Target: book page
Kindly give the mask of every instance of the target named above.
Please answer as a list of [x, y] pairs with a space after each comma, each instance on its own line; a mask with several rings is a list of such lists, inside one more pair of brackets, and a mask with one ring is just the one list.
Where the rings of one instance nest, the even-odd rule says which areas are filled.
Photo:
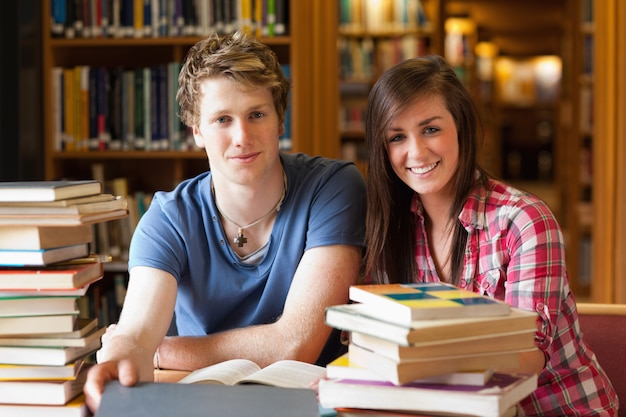
[[240, 381], [240, 383], [255, 383], [286, 388], [309, 388], [311, 383], [325, 375], [326, 369], [323, 367], [303, 362], [288, 360], [282, 360], [274, 363], [268, 366]]
[[237, 384], [240, 380], [260, 370], [260, 367], [252, 361], [245, 359], [233, 359], [203, 368], [194, 371], [179, 381], [179, 383], [187, 384], [196, 383], [233, 385]]

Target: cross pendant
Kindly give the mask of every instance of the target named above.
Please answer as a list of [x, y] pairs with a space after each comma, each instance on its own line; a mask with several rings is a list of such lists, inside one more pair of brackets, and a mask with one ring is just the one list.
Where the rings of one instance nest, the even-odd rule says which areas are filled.
[[238, 247], [243, 247], [246, 242], [247, 244], [247, 239], [243, 234], [243, 230], [239, 228], [237, 236], [233, 240], [235, 244], [237, 244]]

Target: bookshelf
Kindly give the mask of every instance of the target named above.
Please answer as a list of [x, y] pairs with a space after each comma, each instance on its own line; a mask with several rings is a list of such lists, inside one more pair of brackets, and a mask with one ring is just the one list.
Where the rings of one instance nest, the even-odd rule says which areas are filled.
[[[106, 178], [124, 177], [129, 179], [132, 188], [148, 192], [170, 189], [180, 181], [207, 169], [208, 165], [205, 152], [184, 144], [177, 149], [166, 148], [162, 150], [87, 150], [78, 147], [62, 149], [55, 143], [54, 98], [53, 68], [73, 69], [79, 66], [134, 69], [144, 68], [182, 61], [187, 50], [202, 37], [195, 35], [151, 37], [56, 37], [52, 35], [52, 0], [44, 0], [42, 5], [43, 21], [43, 54], [44, 162], [46, 179], [91, 177], [91, 165], [98, 162], [104, 164]], [[288, 151], [303, 152], [335, 157], [338, 151], [334, 142], [323, 138], [336, 137], [338, 127], [319, 122], [328, 114], [335, 115], [337, 103], [328, 100], [336, 89], [336, 83], [324, 76], [325, 72], [336, 66], [336, 57], [320, 53], [336, 43], [332, 30], [328, 31], [325, 26], [333, 27], [333, 14], [325, 12], [334, 4], [328, 0], [289, 7], [289, 0], [280, 0], [275, 3], [284, 5], [289, 12], [288, 31], [284, 35], [261, 36], [261, 40], [272, 47], [282, 63], [290, 65], [292, 82], [292, 145]]]
[[337, 42], [339, 65], [339, 132], [342, 159], [354, 161], [364, 174], [366, 170], [366, 156], [364, 140], [364, 121], [367, 97], [371, 88], [381, 74], [395, 64], [408, 58], [433, 53], [443, 53], [443, 23], [441, 11], [442, 2], [437, 0], [383, 1], [359, 0], [341, 0], [338, 3], [339, 31]]

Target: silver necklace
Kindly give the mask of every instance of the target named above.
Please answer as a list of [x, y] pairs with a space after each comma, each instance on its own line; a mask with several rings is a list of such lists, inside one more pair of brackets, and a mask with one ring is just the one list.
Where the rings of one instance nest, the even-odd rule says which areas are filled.
[[272, 213], [274, 212], [278, 212], [280, 209], [285, 197], [287, 185], [286, 176], [283, 169], [284, 188], [282, 195], [276, 205], [269, 211], [261, 217], [247, 225], [241, 226], [225, 214], [220, 208], [215, 195], [214, 186], [212, 189], [215, 201], [215, 204], [221, 216], [237, 227], [238, 230], [237, 235], [232, 241], [239, 247], [243, 247], [247, 243], [248, 239], [244, 236], [243, 231], [248, 228], [253, 226], [259, 223]]

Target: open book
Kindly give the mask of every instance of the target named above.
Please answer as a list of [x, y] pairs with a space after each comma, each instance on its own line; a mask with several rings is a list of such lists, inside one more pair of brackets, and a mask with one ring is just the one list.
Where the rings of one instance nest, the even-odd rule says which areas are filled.
[[233, 359], [193, 371], [177, 383], [190, 384], [197, 383], [230, 385], [251, 384], [258, 384], [286, 388], [309, 388], [311, 383], [324, 376], [326, 371], [324, 367], [293, 360], [284, 360], [276, 362], [264, 368], [247, 359]]

